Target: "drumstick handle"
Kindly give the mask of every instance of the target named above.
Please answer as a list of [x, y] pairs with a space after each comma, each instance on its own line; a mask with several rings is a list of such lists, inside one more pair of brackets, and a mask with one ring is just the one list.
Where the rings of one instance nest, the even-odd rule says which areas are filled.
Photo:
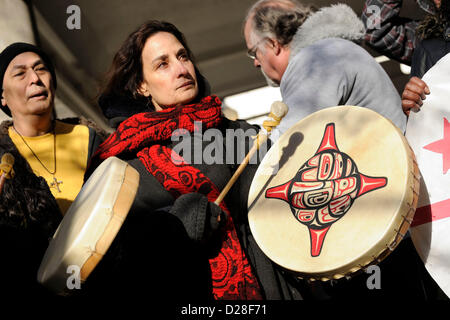
[[233, 185], [239, 177], [249, 162], [251, 158], [259, 148], [260, 145], [262, 144], [267, 140], [268, 136], [267, 134], [258, 134], [258, 136], [256, 137], [254, 145], [252, 147], [229, 181], [217, 198], [214, 203], [218, 205], [221, 203]]
[[0, 179], [0, 195], [2, 191], [2, 190], [6, 180], [6, 174], [4, 173], [2, 173]]
[[14, 171], [12, 168], [14, 164], [14, 157], [13, 155], [9, 153], [5, 153], [1, 158], [0, 165], [0, 170], [1, 174], [0, 179], [0, 194], [1, 194], [3, 187], [5, 183], [6, 179], [10, 178], [14, 176]]
[[249, 162], [251, 158], [263, 143], [267, 141], [269, 135], [274, 127], [278, 125], [283, 117], [287, 114], [288, 110], [287, 105], [279, 101], [275, 101], [271, 106], [271, 111], [269, 115], [269, 119], [263, 122], [263, 126], [266, 131], [260, 131], [256, 137], [255, 142], [250, 150], [231, 178], [214, 203], [218, 205], [221, 203], [231, 188], [245, 168]]

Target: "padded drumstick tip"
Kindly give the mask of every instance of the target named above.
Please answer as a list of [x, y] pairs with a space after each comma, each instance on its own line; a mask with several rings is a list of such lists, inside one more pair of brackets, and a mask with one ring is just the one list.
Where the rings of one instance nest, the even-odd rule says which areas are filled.
[[11, 153], [6, 153], [2, 156], [0, 166], [0, 192], [1, 194], [6, 179], [9, 179], [14, 176], [14, 172], [12, 168], [14, 164], [14, 155], [13, 157]]
[[284, 103], [280, 101], [276, 101], [272, 103], [271, 108], [271, 113], [280, 118], [282, 118], [287, 114], [289, 110], [288, 106]]
[[1, 159], [0, 168], [0, 173], [3, 172], [3, 174], [7, 177], [5, 178], [10, 178], [14, 173], [12, 168], [14, 164], [15, 160], [13, 155], [9, 153], [5, 153], [2, 157]]
[[2, 157], [1, 159], [1, 163], [4, 164], [8, 164], [6, 165], [13, 166], [14, 164], [14, 162], [15, 160], [13, 155], [9, 153], [5, 153]]

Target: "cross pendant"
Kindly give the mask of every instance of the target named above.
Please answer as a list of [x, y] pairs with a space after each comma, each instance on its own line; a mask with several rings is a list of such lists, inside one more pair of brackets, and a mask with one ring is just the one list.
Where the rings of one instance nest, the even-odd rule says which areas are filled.
[[59, 189], [59, 184], [60, 184], [64, 183], [61, 181], [57, 181], [56, 177], [53, 177], [53, 181], [50, 185], [50, 187], [56, 188], [59, 193], [61, 192], [60, 187]]

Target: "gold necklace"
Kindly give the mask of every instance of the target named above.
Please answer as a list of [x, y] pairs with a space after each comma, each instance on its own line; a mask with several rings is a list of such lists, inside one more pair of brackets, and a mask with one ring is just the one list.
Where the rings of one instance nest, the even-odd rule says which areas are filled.
[[19, 135], [24, 143], [28, 148], [41, 165], [47, 172], [53, 176], [53, 182], [50, 183], [50, 188], [56, 188], [56, 190], [60, 193], [62, 192], [61, 191], [58, 185], [63, 183], [63, 181], [57, 181], [59, 180], [55, 177], [56, 169], [56, 135], [54, 127], [55, 127], [53, 123], [53, 129], [52, 129], [54, 141], [53, 156], [54, 154], [54, 168], [53, 172], [48, 169], [35, 153], [32, 149], [27, 143], [21, 134], [16, 130], [14, 126], [13, 127], [14, 131]]

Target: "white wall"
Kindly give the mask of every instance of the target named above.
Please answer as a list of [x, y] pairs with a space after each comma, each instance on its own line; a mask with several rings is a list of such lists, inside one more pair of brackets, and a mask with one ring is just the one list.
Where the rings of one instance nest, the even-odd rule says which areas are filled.
[[[1, 51], [13, 42], [23, 42], [34, 43], [34, 37], [30, 20], [30, 18], [27, 6], [24, 1], [14, 0], [0, 0], [0, 51]], [[0, 111], [0, 121], [10, 118], [7, 115]]]

